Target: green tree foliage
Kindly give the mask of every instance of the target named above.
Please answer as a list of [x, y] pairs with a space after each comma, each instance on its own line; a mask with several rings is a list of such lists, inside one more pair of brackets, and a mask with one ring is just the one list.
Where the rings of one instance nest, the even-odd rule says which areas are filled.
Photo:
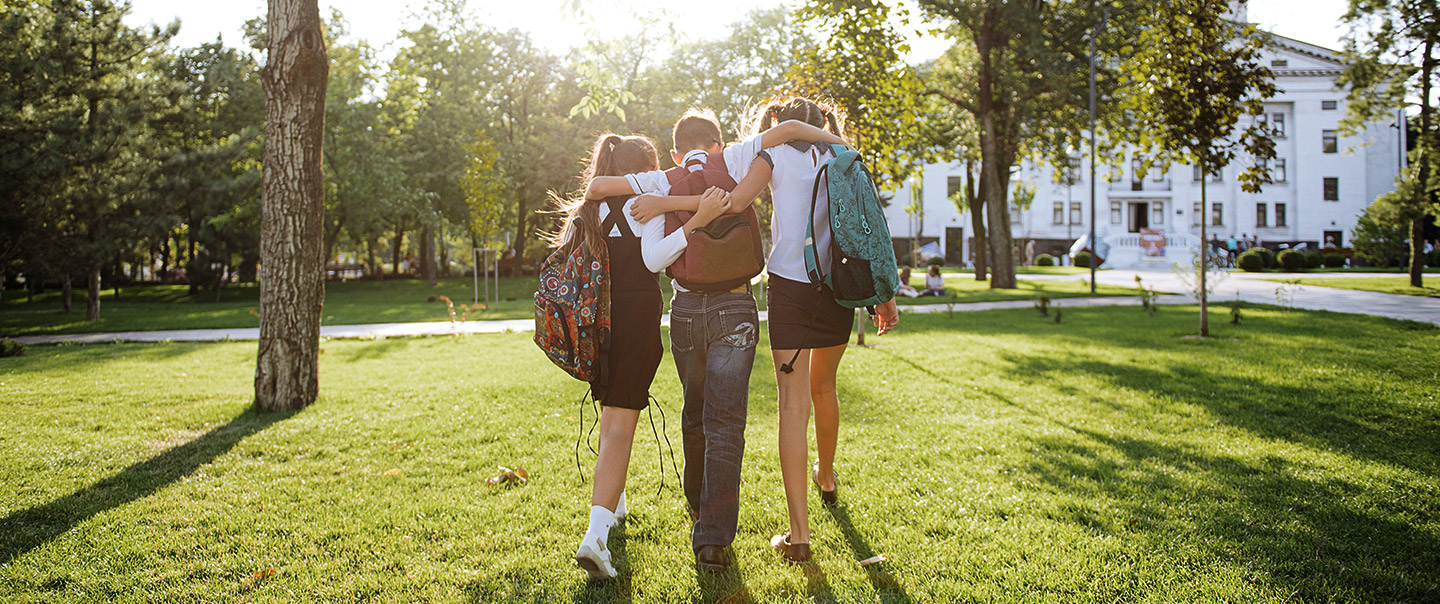
[[1352, 233], [1352, 245], [1356, 254], [1372, 265], [1385, 267], [1398, 265], [1410, 256], [1407, 244], [1409, 237], [1409, 221], [1404, 219], [1411, 192], [1402, 186], [1395, 191], [1382, 196], [1366, 208], [1363, 214], [1359, 217]]
[[[1254, 161], [1239, 177], [1244, 191], [1255, 193], [1268, 181], [1268, 171], [1261, 166], [1275, 155], [1270, 130], [1256, 118], [1263, 112], [1265, 100], [1277, 92], [1270, 71], [1259, 62], [1264, 41], [1252, 26], [1231, 21], [1228, 14], [1232, 7], [1230, 0], [1163, 0], [1155, 2], [1139, 17], [1144, 25], [1136, 44], [1136, 51], [1126, 74], [1131, 93], [1123, 105], [1142, 121], [1137, 139], [1141, 146], [1159, 151], [1148, 158], [1176, 158], [1201, 167], [1201, 206], [1208, 207], [1205, 184], [1209, 177], [1243, 153]], [[1207, 290], [1205, 286], [1208, 246], [1202, 243], [1199, 266], [1200, 336], [1208, 336]], [[1200, 241], [1207, 241], [1205, 221], [1201, 222]], [[1241, 117], [1250, 117], [1242, 126]]]
[[1117, 108], [1114, 66], [1129, 51], [1139, 22], [1133, 15], [1147, 3], [1131, 2], [1090, 3], [1032, 0], [922, 0], [918, 3], [926, 16], [945, 24], [945, 34], [969, 48], [949, 54], [951, 78], [933, 78], [926, 90], [972, 117], [981, 159], [979, 188], [988, 222], [992, 288], [1015, 288], [1015, 260], [1009, 213], [1012, 169], [1025, 158], [1035, 158], [1056, 165], [1067, 165], [1085, 137], [1088, 124], [1083, 107], [1088, 106], [1089, 35], [1101, 21], [1105, 4], [1119, 7], [1110, 27], [1098, 38], [1098, 87], [1100, 128], [1123, 140], [1129, 117]]
[[23, 255], [30, 270], [60, 276], [68, 292], [71, 275], [85, 275], [89, 286], [87, 320], [98, 320], [100, 279], [130, 238], [135, 215], [142, 213], [140, 192], [151, 164], [146, 147], [150, 120], [164, 109], [154, 104], [160, 83], [141, 75], [145, 64], [174, 32], [177, 26], [143, 31], [122, 24], [128, 5], [102, 0], [54, 0], [44, 3], [7, 4], [0, 25], [6, 69], [0, 103], [5, 128], [0, 177], [4, 179], [6, 215], [16, 214], [17, 243], [0, 250], [0, 259]]
[[1410, 246], [1409, 283], [1415, 287], [1422, 287], [1424, 224], [1433, 216], [1440, 215], [1437, 193], [1440, 189], [1440, 122], [1435, 115], [1435, 81], [1440, 74], [1440, 3], [1435, 0], [1351, 0], [1342, 21], [1349, 26], [1342, 55], [1347, 65], [1338, 82], [1347, 92], [1347, 114], [1341, 126], [1349, 133], [1358, 133], [1371, 121], [1393, 118], [1398, 107], [1418, 106], [1418, 136], [1410, 156], [1410, 164], [1399, 176], [1396, 187], [1409, 193], [1403, 196], [1387, 195], [1386, 211], [1373, 216], [1373, 220], [1391, 219], [1407, 227]]
[[786, 74], [789, 81], [784, 92], [834, 103], [844, 113], [846, 137], [864, 154], [881, 187], [892, 190], [902, 184], [909, 171], [923, 161], [925, 148], [913, 133], [919, 129], [921, 83], [914, 71], [900, 56], [910, 49], [891, 18], [907, 19], [906, 9], [871, 0], [813, 0], [796, 11], [796, 20], [816, 32], [817, 44], [803, 50], [798, 61]]

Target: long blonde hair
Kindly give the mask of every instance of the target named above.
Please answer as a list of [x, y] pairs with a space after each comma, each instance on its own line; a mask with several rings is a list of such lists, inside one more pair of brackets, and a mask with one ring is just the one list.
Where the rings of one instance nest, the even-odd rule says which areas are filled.
[[558, 248], [568, 242], [582, 242], [592, 250], [603, 244], [605, 235], [600, 230], [598, 207], [603, 200], [585, 200], [584, 192], [593, 178], [599, 176], [619, 176], [659, 169], [658, 153], [652, 141], [645, 136], [622, 136], [607, 132], [598, 137], [583, 176], [579, 191], [563, 198], [551, 192], [552, 201], [556, 204], [555, 213], [562, 217], [562, 226], [558, 231], [546, 235], [546, 241], [552, 247]]

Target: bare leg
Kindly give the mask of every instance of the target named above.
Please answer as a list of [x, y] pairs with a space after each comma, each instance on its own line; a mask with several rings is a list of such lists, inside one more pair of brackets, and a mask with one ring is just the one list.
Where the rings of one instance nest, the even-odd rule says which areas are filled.
[[[788, 374], [778, 370], [776, 374], [779, 401], [778, 438], [778, 450], [790, 524], [790, 542], [795, 544], [810, 543], [807, 502], [808, 442], [808, 426], [811, 403], [809, 369], [809, 350], [801, 352], [794, 365], [794, 371]], [[772, 350], [776, 368], [787, 362], [796, 354], [794, 350]]]
[[618, 504], [620, 494], [624, 490], [635, 430], [641, 411], [616, 407], [602, 406], [599, 428], [599, 447], [595, 470], [591, 504], [603, 507], [613, 512]]
[[837, 445], [839, 424], [838, 398], [836, 388], [838, 367], [847, 346], [843, 344], [832, 347], [816, 349], [812, 352], [809, 370], [810, 398], [813, 403], [818, 465], [818, 482], [823, 490], [834, 490], [833, 467]]

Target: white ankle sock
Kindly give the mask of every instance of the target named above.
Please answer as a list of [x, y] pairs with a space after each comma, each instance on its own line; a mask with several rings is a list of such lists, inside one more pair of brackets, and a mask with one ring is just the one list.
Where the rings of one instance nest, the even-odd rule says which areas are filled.
[[609, 530], [616, 522], [616, 517], [613, 512], [599, 505], [592, 505], [590, 512], [589, 525], [586, 532], [586, 539], [597, 538], [602, 543], [607, 543]]

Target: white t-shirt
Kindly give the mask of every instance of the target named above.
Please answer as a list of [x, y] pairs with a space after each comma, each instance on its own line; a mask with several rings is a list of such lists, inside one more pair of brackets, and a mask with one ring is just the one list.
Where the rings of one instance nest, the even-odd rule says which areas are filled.
[[[806, 143], [790, 143], [772, 148], [766, 151], [771, 160], [773, 171], [770, 186], [773, 200], [772, 229], [773, 246], [768, 261], [768, 273], [805, 284], [809, 282], [805, 260], [806, 235], [807, 223], [810, 219], [812, 191], [820, 166], [835, 155], [828, 145], [813, 145]], [[827, 189], [821, 186], [815, 201], [815, 216], [814, 239], [821, 272], [828, 273], [830, 269], [829, 247], [831, 240]]]
[[[737, 183], [743, 180], [754, 160], [763, 149], [761, 135], [756, 135], [742, 142], [728, 146], [722, 151], [728, 173]], [[669, 194], [670, 186], [664, 171], [658, 170], [625, 176], [636, 195], [648, 193], [661, 196]], [[683, 159], [682, 165], [697, 157], [703, 163], [708, 156], [703, 150], [690, 150]], [[691, 166], [690, 171], [699, 170], [701, 166]]]
[[[660, 237], [664, 242], [656, 244], [657, 261], [663, 257], [665, 262], [657, 268], [650, 264], [650, 256], [646, 255], [647, 267], [654, 272], [661, 272], [678, 258], [686, 249], [687, 241], [684, 230], [677, 230], [668, 236], [664, 235], [665, 220], [660, 215], [643, 224], [646, 235], [642, 235], [642, 252], [647, 238]], [[737, 183], [743, 180], [753, 162], [762, 149], [760, 134], [740, 143], [728, 146], [723, 151], [727, 172]], [[669, 181], [664, 171], [657, 170], [626, 176], [635, 194], [669, 195], [670, 190]], [[701, 150], [692, 150], [682, 159], [682, 165], [696, 158], [705, 163], [708, 154]], [[634, 229], [634, 219], [629, 216], [629, 209], [633, 204], [633, 198], [626, 203], [625, 210]], [[675, 291], [689, 291], [677, 283], [671, 283]], [[701, 165], [689, 166], [690, 171], [701, 170]]]

